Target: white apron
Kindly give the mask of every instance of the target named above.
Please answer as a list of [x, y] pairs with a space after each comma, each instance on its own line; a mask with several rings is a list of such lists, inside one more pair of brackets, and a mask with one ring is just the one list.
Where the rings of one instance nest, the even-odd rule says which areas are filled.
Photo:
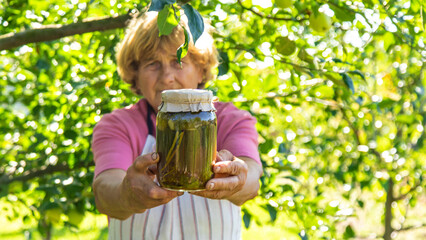
[[[190, 240], [194, 239], [199, 240], [241, 240], [241, 209], [227, 200], [214, 200], [193, 195], [185, 192], [185, 194], [174, 199], [168, 203], [148, 210], [143, 213], [133, 215], [124, 221], [112, 218], [109, 221], [109, 240], [132, 240], [134, 239], [145, 240], [157, 239]], [[152, 135], [148, 135], [142, 154], [149, 153], [155, 151], [155, 139]]]

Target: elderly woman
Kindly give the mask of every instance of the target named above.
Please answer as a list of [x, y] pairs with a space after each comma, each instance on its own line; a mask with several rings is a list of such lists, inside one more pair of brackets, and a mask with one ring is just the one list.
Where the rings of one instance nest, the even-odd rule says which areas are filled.
[[[125, 36], [118, 48], [117, 57], [118, 71], [123, 80], [130, 84], [132, 89], [143, 98], [132, 106], [116, 110], [109, 114], [104, 115], [94, 129], [92, 146], [96, 165], [93, 187], [98, 210], [109, 216], [109, 239], [241, 239], [241, 218], [240, 205], [256, 196], [259, 188], [259, 181], [262, 171], [258, 150], [257, 133], [255, 127], [255, 120], [248, 112], [239, 110], [230, 103], [216, 102], [217, 129], [217, 160], [213, 167], [214, 177], [206, 183], [206, 190], [188, 193], [167, 190], [159, 186], [154, 180], [159, 155], [154, 152], [156, 111], [161, 103], [161, 91], [171, 89], [190, 89], [203, 88], [205, 83], [213, 78], [212, 69], [217, 66], [217, 54], [211, 35], [206, 31], [195, 44], [190, 43], [188, 53], [182, 60], [182, 66], [177, 61], [176, 50], [184, 41], [184, 31], [180, 26], [175, 28], [170, 35], [158, 37], [157, 12], [148, 12], [130, 22]], [[206, 24], [205, 29], [212, 28]], [[182, 24], [188, 24], [183, 19]]]

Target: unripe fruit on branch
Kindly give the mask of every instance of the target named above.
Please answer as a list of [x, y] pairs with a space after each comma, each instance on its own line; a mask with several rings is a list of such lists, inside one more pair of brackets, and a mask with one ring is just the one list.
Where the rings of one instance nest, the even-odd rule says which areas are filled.
[[47, 222], [52, 223], [58, 223], [60, 220], [62, 212], [62, 209], [60, 208], [53, 208], [45, 210], [45, 218]]
[[293, 7], [293, 0], [275, 0], [275, 4], [276, 4], [278, 8], [282, 8], [282, 9], [291, 7], [292, 5]]
[[275, 41], [275, 47], [278, 53], [282, 54], [282, 55], [286, 56], [290, 55], [294, 53], [296, 49], [296, 43], [288, 38], [289, 37], [277, 37]]
[[79, 226], [79, 225], [83, 220], [85, 215], [76, 210], [72, 210], [67, 214], [68, 216], [68, 222], [73, 225], [75, 226]]
[[328, 31], [331, 27], [331, 18], [325, 14], [321, 12], [317, 12], [319, 13], [314, 13], [310, 15], [309, 21], [311, 29], [312, 29], [317, 32], [322, 33], [324, 33]]

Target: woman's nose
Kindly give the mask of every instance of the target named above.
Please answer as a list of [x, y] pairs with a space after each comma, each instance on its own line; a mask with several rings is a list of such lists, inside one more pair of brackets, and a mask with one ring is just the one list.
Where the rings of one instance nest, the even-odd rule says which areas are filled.
[[170, 84], [174, 82], [176, 80], [175, 77], [176, 77], [174, 69], [172, 67], [165, 64], [165, 65], [162, 66], [161, 72], [159, 78], [160, 76], [160, 81], [161, 81], [166, 84]]

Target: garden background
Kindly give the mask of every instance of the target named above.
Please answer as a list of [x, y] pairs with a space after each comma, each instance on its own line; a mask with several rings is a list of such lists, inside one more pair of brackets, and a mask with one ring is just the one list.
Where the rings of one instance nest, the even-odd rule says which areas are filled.
[[[257, 239], [268, 234], [273, 239], [426, 239], [426, 164], [425, 129], [426, 125], [425, 66], [426, 55], [425, 42], [426, 4], [421, 0], [369, 0], [365, 1], [311, 0], [230, 0], [192, 1], [156, 0], [153, 5], [167, 17], [163, 19], [170, 27], [182, 11], [193, 14], [189, 32], [196, 33], [200, 14], [216, 28], [214, 35], [221, 59], [217, 79], [207, 86], [223, 101], [230, 101], [240, 108], [250, 111], [258, 120], [259, 148], [264, 169], [259, 196], [242, 207], [243, 239]], [[135, 103], [138, 99], [116, 73], [115, 48], [123, 35], [126, 22], [131, 16], [147, 10], [150, 1], [82, 0], [1, 0], [0, 8], [0, 239], [106, 239], [107, 218], [96, 211], [91, 187], [94, 165], [91, 150], [91, 136], [93, 127], [105, 113]]]

